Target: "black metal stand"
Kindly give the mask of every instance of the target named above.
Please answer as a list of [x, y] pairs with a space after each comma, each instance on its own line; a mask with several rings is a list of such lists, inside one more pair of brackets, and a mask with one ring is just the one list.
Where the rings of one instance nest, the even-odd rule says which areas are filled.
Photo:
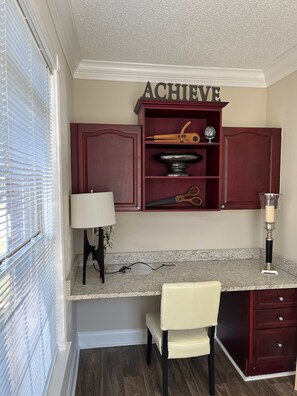
[[262, 270], [261, 273], [265, 274], [269, 274], [278, 275], [278, 274], [277, 270], [273, 268], [272, 264], [273, 248], [273, 238], [272, 234], [274, 229], [274, 226], [268, 223], [266, 226], [267, 235], [266, 238], [266, 262], [265, 266]]
[[266, 239], [266, 263], [272, 264], [272, 258], [273, 244], [273, 240], [270, 240]]
[[97, 261], [99, 266], [100, 276], [103, 284], [105, 282], [104, 269], [104, 237], [103, 228], [99, 226], [99, 242], [98, 247], [96, 250], [95, 246], [91, 245], [88, 240], [87, 234], [87, 230], [84, 230], [84, 238], [83, 259], [83, 283], [85, 286], [86, 282], [86, 272], [87, 260], [89, 256], [90, 253], [92, 253], [92, 259]]

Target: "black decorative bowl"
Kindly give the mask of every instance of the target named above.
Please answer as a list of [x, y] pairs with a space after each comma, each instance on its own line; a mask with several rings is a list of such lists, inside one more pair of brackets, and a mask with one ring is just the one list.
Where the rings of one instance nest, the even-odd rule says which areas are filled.
[[191, 175], [185, 172], [189, 164], [200, 162], [203, 158], [203, 156], [199, 154], [193, 153], [185, 153], [167, 152], [163, 152], [156, 155], [155, 158], [157, 161], [168, 165], [169, 169], [169, 173], [167, 173], [167, 176], [189, 176]]

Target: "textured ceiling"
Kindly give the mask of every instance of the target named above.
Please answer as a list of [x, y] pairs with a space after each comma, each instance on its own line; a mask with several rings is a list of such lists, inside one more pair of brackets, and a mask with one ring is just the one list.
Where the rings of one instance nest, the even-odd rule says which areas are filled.
[[73, 18], [77, 30], [82, 58], [88, 60], [146, 63], [153, 64], [252, 69], [265, 69], [286, 52], [297, 45], [297, 0], [144, 0], [68, 0], [72, 8]]

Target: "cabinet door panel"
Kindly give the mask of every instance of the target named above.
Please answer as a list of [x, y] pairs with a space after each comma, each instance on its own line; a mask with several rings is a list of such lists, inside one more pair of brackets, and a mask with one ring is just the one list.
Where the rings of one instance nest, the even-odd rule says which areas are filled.
[[115, 207], [117, 211], [139, 210], [141, 205], [141, 130], [140, 126], [120, 125], [88, 124], [72, 124], [71, 128], [72, 138], [72, 171], [73, 193], [93, 192], [109, 191], [113, 191], [114, 195]]
[[222, 209], [260, 209], [259, 192], [279, 192], [280, 164], [281, 129], [277, 128], [253, 128], [223, 127], [223, 155], [222, 202]]
[[278, 329], [256, 330], [254, 333], [254, 363], [258, 363], [268, 361], [278, 360], [285, 359], [292, 359], [296, 358], [297, 348], [297, 328], [295, 327], [284, 329]]

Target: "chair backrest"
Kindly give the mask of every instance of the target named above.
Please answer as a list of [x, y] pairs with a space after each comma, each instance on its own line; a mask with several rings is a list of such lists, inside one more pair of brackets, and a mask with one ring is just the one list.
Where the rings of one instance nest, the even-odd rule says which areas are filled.
[[217, 281], [209, 281], [205, 282], [193, 282], [171, 283], [163, 284], [161, 299], [161, 330], [183, 330], [196, 329], [209, 326], [215, 326], [217, 321], [221, 289], [221, 283]]

